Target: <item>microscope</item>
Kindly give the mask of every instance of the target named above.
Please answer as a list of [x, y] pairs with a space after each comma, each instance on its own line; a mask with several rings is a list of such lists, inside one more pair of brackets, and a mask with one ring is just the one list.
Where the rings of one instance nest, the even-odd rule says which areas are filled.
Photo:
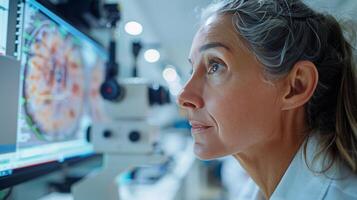
[[110, 120], [109, 121], [93, 123], [90, 129], [89, 134], [95, 153], [103, 153], [103, 165], [101, 169], [88, 175], [73, 185], [72, 190], [74, 200], [96, 200], [100, 199], [111, 200], [116, 200], [120, 199], [119, 191], [118, 176], [123, 172], [133, 167], [164, 163], [167, 157], [158, 149], [157, 145], [159, 128], [149, 123], [148, 118], [150, 107], [156, 105], [162, 105], [170, 102], [169, 93], [162, 87], [151, 87], [148, 81], [142, 78], [137, 77], [136, 66], [136, 60], [142, 46], [137, 43], [133, 43], [134, 67], [134, 77], [118, 79], [119, 66], [116, 60], [116, 52], [115, 29], [120, 18], [120, 9], [117, 4], [106, 4], [104, 7], [107, 14], [108, 24], [111, 30], [111, 39], [109, 47], [109, 58], [106, 64], [106, 71], [105, 80], [100, 88], [100, 93], [105, 101], [104, 108]]

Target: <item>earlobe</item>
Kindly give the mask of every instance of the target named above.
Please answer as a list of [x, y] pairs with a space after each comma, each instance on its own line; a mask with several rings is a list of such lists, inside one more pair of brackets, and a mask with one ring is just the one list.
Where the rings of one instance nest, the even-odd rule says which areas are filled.
[[303, 106], [303, 105], [309, 101], [313, 94], [316, 88], [318, 81], [318, 72], [316, 66], [310, 61], [298, 61], [293, 67], [289, 73], [286, 78], [285, 85], [284, 84], [285, 91], [282, 97], [282, 110], [288, 110]]

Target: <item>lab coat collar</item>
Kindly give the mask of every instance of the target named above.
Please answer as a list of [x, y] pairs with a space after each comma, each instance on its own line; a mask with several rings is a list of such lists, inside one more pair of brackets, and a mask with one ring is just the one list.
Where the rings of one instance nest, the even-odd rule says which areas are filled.
[[[318, 159], [311, 165], [318, 143], [317, 136], [312, 136], [307, 139], [306, 159], [307, 157], [306, 163], [304, 157], [304, 145], [301, 146], [278, 185], [276, 189], [271, 196], [270, 200], [295, 200], [308, 199], [319, 200], [323, 198], [332, 182], [332, 179], [328, 177], [334, 177], [336, 171], [335, 166], [331, 167], [325, 174], [316, 173], [322, 169], [323, 159]], [[305, 164], [308, 163], [309, 167]]]

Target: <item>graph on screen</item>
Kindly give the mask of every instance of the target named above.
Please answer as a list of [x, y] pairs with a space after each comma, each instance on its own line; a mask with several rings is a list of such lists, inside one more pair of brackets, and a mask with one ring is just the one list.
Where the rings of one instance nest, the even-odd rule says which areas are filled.
[[5, 55], [6, 51], [7, 34], [8, 24], [8, 19], [9, 11], [8, 13], [9, 7], [9, 0], [0, 0], [0, 38], [0, 55]]

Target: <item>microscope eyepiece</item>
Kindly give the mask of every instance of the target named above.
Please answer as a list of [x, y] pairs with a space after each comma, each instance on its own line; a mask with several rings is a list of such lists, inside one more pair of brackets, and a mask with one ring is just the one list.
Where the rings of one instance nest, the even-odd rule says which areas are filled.
[[100, 90], [100, 92], [103, 98], [109, 101], [115, 102], [119, 102], [120, 101], [124, 98], [125, 94], [125, 89], [121, 86], [118, 83], [115, 79], [109, 79], [111, 80], [107, 80], [101, 85]]

